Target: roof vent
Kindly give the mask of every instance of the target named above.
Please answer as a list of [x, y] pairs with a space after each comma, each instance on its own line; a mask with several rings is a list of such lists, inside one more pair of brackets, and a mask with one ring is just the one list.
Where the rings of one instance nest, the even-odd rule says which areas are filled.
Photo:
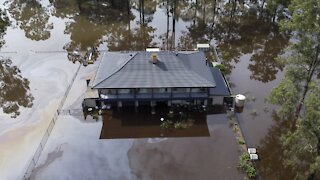
[[157, 63], [158, 59], [157, 54], [156, 53], [152, 53], [151, 57], [152, 59], [152, 63], [155, 64]]

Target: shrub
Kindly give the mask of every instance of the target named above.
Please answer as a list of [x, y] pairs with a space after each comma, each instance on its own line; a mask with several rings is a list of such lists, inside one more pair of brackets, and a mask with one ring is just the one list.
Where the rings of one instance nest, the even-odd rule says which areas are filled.
[[174, 128], [178, 129], [182, 129], [183, 128], [183, 124], [181, 122], [177, 122], [174, 124]]
[[240, 157], [240, 167], [247, 173], [248, 177], [252, 178], [256, 177], [256, 171], [251, 162], [250, 161], [250, 157], [249, 153], [245, 152], [247, 153], [243, 153]]
[[239, 131], [237, 130], [239, 130], [237, 126], [235, 126], [233, 128], [233, 132], [235, 133]]
[[238, 140], [238, 144], [242, 145], [246, 143], [245, 142], [243, 138], [239, 138]]
[[251, 115], [256, 116], [257, 114], [257, 110], [256, 109], [252, 109], [251, 114]]
[[172, 121], [163, 121], [160, 125], [160, 127], [164, 129], [168, 129], [172, 127]]
[[222, 64], [218, 64], [214, 66], [220, 70], [222, 74], [226, 74], [226, 67]]

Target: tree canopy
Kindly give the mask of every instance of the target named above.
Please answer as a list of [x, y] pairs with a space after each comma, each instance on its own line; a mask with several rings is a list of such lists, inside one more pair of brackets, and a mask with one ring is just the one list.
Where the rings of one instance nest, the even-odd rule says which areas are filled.
[[319, 179], [320, 177], [320, 88], [320, 82], [317, 78], [320, 71], [320, 23], [320, 0], [312, 0], [308, 1], [300, 0], [292, 0], [289, 8], [292, 13], [292, 19], [282, 21], [281, 26], [282, 30], [291, 31], [296, 40], [290, 48], [291, 52], [288, 58], [280, 58], [284, 63], [288, 64], [284, 78], [278, 86], [273, 89], [268, 100], [273, 103], [281, 106], [278, 113], [289, 120], [291, 125], [290, 131], [282, 134], [281, 141], [284, 148], [285, 164], [295, 170], [297, 179]]

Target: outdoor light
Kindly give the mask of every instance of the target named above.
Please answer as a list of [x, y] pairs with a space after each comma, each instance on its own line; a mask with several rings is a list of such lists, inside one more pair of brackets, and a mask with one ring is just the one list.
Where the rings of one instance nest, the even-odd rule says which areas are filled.
[[160, 121], [163, 122], [164, 120], [164, 118], [160, 118]]

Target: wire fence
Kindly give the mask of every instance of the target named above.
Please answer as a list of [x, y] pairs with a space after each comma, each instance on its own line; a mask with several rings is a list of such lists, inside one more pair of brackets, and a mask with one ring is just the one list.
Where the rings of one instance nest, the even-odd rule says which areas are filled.
[[67, 115], [78, 116], [82, 116], [84, 115], [83, 110], [84, 109], [62, 109], [64, 110], [59, 110], [58, 113], [60, 115]]
[[19, 52], [15, 51], [0, 51], [0, 54], [17, 54]]
[[32, 51], [35, 53], [68, 53], [68, 51], [64, 50], [51, 50], [47, 51]]
[[79, 66], [70, 83], [67, 88], [63, 97], [59, 105], [57, 110], [54, 114], [53, 118], [52, 118], [48, 127], [42, 138], [34, 155], [29, 163], [29, 164], [24, 175], [23, 179], [27, 180], [30, 179], [32, 173], [36, 166], [42, 152], [48, 140], [55, 125], [59, 115], [59, 113], [61, 110], [67, 98], [67, 97], [75, 79], [76, 78], [81, 67], [81, 64], [79, 64]]

